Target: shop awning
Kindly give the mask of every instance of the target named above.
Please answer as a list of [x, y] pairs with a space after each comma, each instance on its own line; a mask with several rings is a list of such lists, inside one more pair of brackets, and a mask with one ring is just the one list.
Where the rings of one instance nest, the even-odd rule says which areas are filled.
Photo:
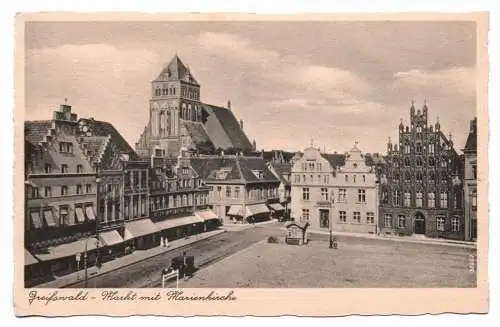
[[87, 251], [93, 250], [97, 248], [97, 240], [94, 238], [89, 238], [87, 242], [87, 239], [82, 239], [71, 243], [63, 244], [56, 246], [48, 248], [46, 252], [37, 253], [33, 253], [35, 257], [42, 261], [47, 261], [76, 255], [78, 253], [83, 253], [85, 250], [85, 244], [87, 243]]
[[39, 261], [29, 252], [25, 249], [24, 254], [24, 265], [27, 266], [38, 263]]
[[77, 207], [75, 208], [77, 220], [80, 223], [84, 223], [85, 219], [84, 212], [82, 207]]
[[219, 218], [213, 211], [209, 210], [203, 210], [199, 211], [196, 211], [195, 214], [198, 217], [206, 221], [214, 219], [219, 219]]
[[85, 209], [86, 214], [88, 219], [91, 220], [95, 220], [95, 213], [93, 207], [94, 206], [87, 206]]
[[269, 213], [269, 211], [268, 207], [264, 204], [255, 204], [253, 205], [248, 205], [246, 208], [246, 217], [264, 213]]
[[34, 226], [34, 227], [38, 229], [43, 227], [43, 223], [39, 212], [31, 212], [30, 214], [32, 222]]
[[128, 240], [146, 235], [152, 234], [159, 231], [155, 224], [149, 219], [141, 219], [136, 221], [126, 222], [125, 225], [125, 240]]
[[184, 217], [174, 218], [170, 219], [166, 219], [162, 221], [154, 223], [159, 230], [164, 230], [181, 226], [189, 225], [198, 223], [202, 223], [205, 221], [201, 218], [196, 216], [186, 216]]
[[52, 210], [45, 210], [43, 211], [44, 217], [46, 222], [49, 227], [53, 227], [56, 226], [56, 222], [54, 218]]
[[243, 216], [242, 210], [242, 206], [240, 205], [235, 205], [231, 206], [227, 214], [233, 216]]
[[269, 205], [269, 206], [272, 210], [277, 211], [282, 211], [286, 209], [279, 203], [272, 203], [270, 204]]
[[104, 232], [99, 234], [99, 238], [101, 242], [104, 246], [111, 246], [122, 243], [123, 239], [119, 233], [115, 230], [111, 231]]

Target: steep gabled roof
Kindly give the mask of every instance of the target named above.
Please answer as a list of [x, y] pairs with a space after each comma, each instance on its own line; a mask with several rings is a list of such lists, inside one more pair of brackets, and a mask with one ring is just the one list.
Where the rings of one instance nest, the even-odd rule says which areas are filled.
[[154, 81], [168, 81], [185, 80], [192, 84], [199, 85], [199, 84], [191, 73], [187, 67], [176, 54], [166, 66], [162, 70], [158, 77]]
[[215, 148], [223, 148], [221, 149], [235, 148], [243, 150], [252, 150], [252, 145], [251, 143], [241, 128], [241, 127], [231, 110], [224, 108], [202, 103], [202, 106], [207, 114], [207, 119], [204, 125], [207, 133]]
[[130, 160], [139, 160], [139, 157], [132, 147], [128, 143], [112, 124], [107, 122], [90, 119], [88, 121], [92, 128], [93, 134], [95, 136], [111, 136], [111, 141], [120, 153], [128, 154]]
[[473, 153], [477, 152], [477, 119], [475, 119], [470, 122], [470, 129], [469, 133], [465, 146], [463, 150], [464, 152]]
[[38, 120], [36, 121], [25, 121], [24, 125], [25, 131], [25, 139], [29, 142], [35, 145], [39, 144], [40, 142], [44, 141], [45, 136], [49, 134], [49, 130], [52, 126], [52, 120]]
[[345, 155], [341, 154], [333, 154], [321, 153], [321, 156], [329, 162], [332, 166], [335, 169], [340, 166], [343, 166], [345, 163]]
[[194, 158], [190, 160], [191, 166], [199, 176], [201, 179], [208, 180], [216, 180], [216, 173], [222, 169], [226, 169], [228, 173], [223, 181], [227, 181], [231, 180], [243, 182], [239, 173], [239, 169], [238, 168], [234, 157], [218, 157], [215, 156], [211, 157], [204, 157]]
[[182, 124], [186, 129], [190, 136], [194, 145], [199, 152], [209, 154], [214, 153], [215, 148], [201, 123], [188, 121], [183, 121]]
[[[262, 158], [256, 157], [246, 157], [240, 156], [236, 158], [239, 162], [244, 180], [248, 182], [257, 182], [264, 181], [279, 182], [279, 180], [271, 171], [268, 167], [266, 163]], [[261, 171], [263, 175], [261, 179], [257, 178], [253, 171]]]

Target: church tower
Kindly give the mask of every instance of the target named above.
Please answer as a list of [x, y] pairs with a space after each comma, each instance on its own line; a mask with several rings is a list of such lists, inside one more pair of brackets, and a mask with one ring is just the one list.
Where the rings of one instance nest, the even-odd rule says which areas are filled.
[[182, 121], [202, 122], [202, 108], [200, 102], [200, 86], [186, 65], [185, 65], [176, 54], [173, 58], [161, 71], [157, 78], [151, 82], [150, 115], [150, 135], [152, 143], [165, 150], [166, 153], [179, 153], [180, 142]]

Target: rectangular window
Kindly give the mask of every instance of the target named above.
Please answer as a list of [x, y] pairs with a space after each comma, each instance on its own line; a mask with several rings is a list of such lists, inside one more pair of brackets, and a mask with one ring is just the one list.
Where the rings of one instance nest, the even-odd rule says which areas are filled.
[[366, 203], [366, 191], [363, 189], [358, 189], [358, 202], [361, 203]]
[[31, 193], [32, 198], [39, 198], [39, 188], [35, 187], [32, 187], [32, 195]]
[[309, 198], [309, 188], [303, 188], [302, 190], [303, 200], [309, 200], [310, 196]]
[[429, 143], [429, 152], [430, 154], [434, 154], [435, 150], [435, 146], [432, 142], [430, 145]]
[[234, 191], [235, 193], [235, 198], [239, 198], [240, 194], [240, 187], [238, 186], [236, 186]]
[[44, 196], [47, 197], [52, 197], [52, 188], [50, 187], [45, 187], [44, 190]]
[[325, 184], [329, 184], [329, 175], [324, 175], [323, 179], [323, 183]]
[[82, 194], [83, 187], [81, 186], [83, 185], [77, 185], [76, 188], [76, 194]]
[[61, 173], [68, 173], [68, 165], [66, 164], [62, 164], [61, 167]]
[[367, 212], [366, 214], [367, 224], [373, 224], [375, 223], [374, 218], [374, 213], [372, 212]]
[[87, 194], [92, 192], [92, 185], [90, 184], [86, 184], [86, 185], [85, 189]]
[[52, 172], [52, 168], [50, 164], [46, 164], [45, 163], [44, 168], [45, 173], [50, 173]]
[[423, 203], [422, 205], [423, 200], [423, 196], [421, 192], [417, 192], [416, 195], [416, 207], [422, 207]]
[[309, 209], [302, 209], [302, 214], [301, 218], [304, 223], [309, 221]]
[[348, 182], [348, 175], [345, 175], [345, 182]]
[[68, 186], [61, 186], [61, 196], [69, 195], [68, 194]]
[[298, 175], [295, 175], [295, 183], [300, 183], [300, 175], [296, 174]]
[[407, 192], [405, 193], [404, 194], [404, 206], [406, 207], [410, 207], [411, 203], [411, 194]]
[[447, 208], [448, 204], [448, 194], [446, 192], [442, 192], [444, 193], [441, 193], [440, 198], [440, 207], [443, 208]]
[[451, 226], [452, 232], [459, 232], [460, 230], [460, 222], [458, 217], [453, 217], [451, 220]]
[[341, 223], [345, 223], [347, 222], [347, 218], [346, 211], [339, 211], [339, 222]]
[[432, 192], [428, 194], [428, 207], [430, 208], [434, 208], [435, 206], [435, 194]]
[[437, 225], [437, 230], [440, 231], [445, 231], [445, 218], [443, 217], [437, 217], [436, 221]]
[[79, 164], [77, 166], [77, 173], [83, 173], [83, 165]]
[[326, 188], [321, 188], [321, 197], [322, 201], [328, 201], [328, 189]]
[[472, 196], [471, 202], [472, 206], [472, 210], [475, 211], [477, 210], [477, 190], [473, 190], [472, 193], [471, 198]]
[[338, 202], [342, 203], [345, 202], [347, 195], [347, 190], [345, 189], [339, 189], [338, 197], [338, 199], [339, 197]]
[[390, 214], [385, 214], [384, 217], [384, 227], [389, 228], [393, 227], [392, 226], [392, 215]]
[[395, 206], [399, 206], [400, 204], [400, 200], [399, 191], [397, 190], [396, 189], [393, 193], [393, 205]]
[[361, 213], [359, 212], [353, 212], [353, 222], [356, 223], [361, 223]]
[[406, 224], [406, 220], [404, 215], [398, 215], [398, 227], [400, 228], [404, 228]]
[[476, 165], [472, 165], [473, 178], [476, 179], [477, 179], [477, 167]]
[[68, 209], [68, 206], [60, 206], [59, 209], [59, 225], [62, 226], [66, 226], [70, 225]]
[[226, 197], [229, 198], [231, 197], [231, 188], [230, 186], [226, 186]]

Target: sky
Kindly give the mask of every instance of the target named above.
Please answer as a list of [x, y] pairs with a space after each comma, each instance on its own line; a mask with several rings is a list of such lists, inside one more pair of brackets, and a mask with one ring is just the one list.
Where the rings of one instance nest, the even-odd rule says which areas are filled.
[[255, 138], [258, 149], [302, 150], [312, 144], [329, 152], [349, 150], [355, 143], [365, 152], [385, 152], [388, 137], [397, 141], [399, 119], [409, 123], [409, 110], [412, 100], [418, 110], [426, 102], [429, 109], [429, 124], [439, 119], [443, 133], [452, 133], [456, 150], [464, 147], [471, 119], [476, 113], [476, 25], [472, 22], [343, 22], [337, 21], [253, 22], [31, 22], [26, 25], [25, 90], [26, 120], [51, 119], [52, 113], [66, 98], [79, 117], [92, 117], [112, 123], [134, 147], [149, 118], [150, 84], [176, 53], [189, 68], [201, 86], [201, 101], [224, 107], [229, 99], [236, 117], [244, 121], [244, 130], [251, 142]]

